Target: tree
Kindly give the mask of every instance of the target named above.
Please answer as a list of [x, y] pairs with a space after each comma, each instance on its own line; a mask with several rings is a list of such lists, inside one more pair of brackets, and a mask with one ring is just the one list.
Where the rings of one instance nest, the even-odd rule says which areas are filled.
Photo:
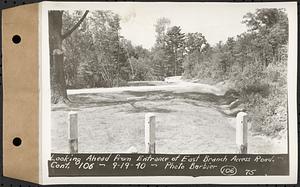
[[[120, 35], [120, 19], [119, 15], [114, 13], [111, 11], [92, 11], [90, 16], [84, 20], [78, 29], [69, 37], [63, 42], [63, 47], [65, 54], [65, 69], [67, 81], [67, 87], [85, 88], [96, 87], [110, 87], [124, 85], [130, 78], [131, 71], [130, 68], [129, 57], [133, 55], [136, 56], [136, 51], [134, 46]], [[82, 12], [78, 11], [71, 12], [71, 14], [67, 12], [63, 16], [64, 26], [63, 30], [67, 31], [69, 27], [81, 17]]]
[[151, 66], [153, 70], [153, 74], [156, 78], [158, 80], [164, 80], [165, 77], [167, 77], [167, 65], [169, 61], [168, 57], [166, 54], [164, 49], [159, 47], [156, 47], [151, 50]]
[[197, 68], [203, 67], [208, 60], [207, 57], [210, 56], [206, 53], [208, 52], [210, 47], [205, 38], [201, 33], [195, 32], [197, 33], [187, 33], [185, 37], [185, 55], [183, 64], [184, 68], [184, 76], [188, 78], [196, 77], [198, 74], [202, 74], [202, 72], [196, 71], [195, 70], [196, 66]]
[[[90, 29], [89, 17], [87, 17], [81, 24], [79, 28], [74, 31], [70, 36], [63, 41], [64, 59], [64, 66], [66, 81], [66, 85], [67, 89], [82, 88], [87, 85], [84, 79], [83, 74], [84, 69], [82, 69], [87, 63], [93, 59], [92, 51], [94, 47], [92, 35]], [[63, 33], [67, 32], [82, 16], [84, 12], [82, 11], [65, 11], [63, 15]]]
[[171, 22], [168, 18], [163, 18], [165, 17], [158, 19], [155, 25], [155, 30], [157, 35], [156, 36], [156, 46], [159, 47], [163, 47], [164, 43], [164, 39], [169, 26]]
[[62, 19], [64, 11], [49, 11], [49, 48], [50, 60], [51, 82], [51, 102], [55, 104], [61, 102], [69, 102], [66, 90], [66, 84], [64, 68], [64, 54], [63, 50], [62, 45], [63, 40], [69, 37], [80, 25], [86, 17], [89, 11], [86, 11], [80, 20], [72, 27], [66, 32], [62, 33], [63, 22]]
[[[181, 28], [178, 26], [172, 26], [167, 32], [164, 40], [166, 45], [166, 48], [169, 53], [170, 57], [169, 72], [171, 71], [171, 75], [178, 76], [176, 75], [181, 75], [181, 74], [183, 71], [182, 64], [183, 58], [185, 34], [181, 32]], [[172, 66], [171, 67], [172, 60], [173, 62]]]
[[133, 46], [131, 42], [131, 41], [124, 39], [121, 40], [121, 45], [125, 50], [127, 59], [130, 65], [130, 80], [144, 81], [145, 80], [152, 79], [152, 71], [150, 67], [151, 63], [150, 62], [150, 52], [146, 49], [141, 46]]
[[207, 46], [207, 42], [205, 38], [201, 33], [197, 32], [195, 33], [187, 33], [185, 37], [185, 50], [187, 54], [190, 54], [196, 51], [202, 52]]
[[244, 17], [243, 23], [244, 23], [249, 27], [249, 31], [256, 35], [255, 43], [260, 51], [260, 58], [263, 59], [264, 65], [267, 66], [271, 63], [275, 63], [279, 58], [279, 51], [282, 46], [287, 44], [288, 40], [288, 18], [286, 14], [283, 9], [279, 9], [273, 8], [269, 9], [263, 8], [265, 9], [257, 9], [255, 13], [247, 13]]
[[169, 28], [171, 21], [167, 18], [162, 18], [158, 19], [155, 25], [156, 37], [156, 42], [154, 47], [152, 48], [151, 53], [151, 66], [153, 70], [153, 75], [159, 80], [163, 80], [167, 75], [167, 65], [170, 59], [169, 60], [168, 52], [166, 46], [165, 40], [167, 31]]
[[110, 11], [97, 11], [94, 15], [95, 19], [93, 20], [95, 28], [94, 34], [96, 39], [95, 41], [96, 45], [96, 53], [98, 57], [98, 62], [102, 67], [102, 75], [105, 75], [107, 81], [110, 87], [115, 86], [119, 86], [130, 79], [130, 66], [128, 60], [127, 53], [122, 43], [123, 38], [119, 33], [121, 28], [120, 25], [120, 16]]
[[234, 38], [228, 38], [226, 42], [221, 42], [210, 48], [209, 46], [201, 53], [197, 52], [202, 48], [197, 45], [195, 35], [187, 34], [185, 43], [187, 52], [184, 62], [184, 76], [187, 78], [196, 78], [204, 82], [212, 83], [216, 83], [220, 81], [225, 81], [231, 84], [233, 89], [238, 93], [237, 97], [242, 104], [239, 107], [246, 109], [249, 115], [249, 119], [253, 125], [251, 129], [252, 130], [262, 134], [276, 136], [278, 132], [286, 129], [287, 119], [287, 57], [288, 29], [288, 18], [283, 9], [258, 9], [253, 13], [249, 13], [244, 16], [244, 23], [248, 26], [248, 31], [241, 34]]

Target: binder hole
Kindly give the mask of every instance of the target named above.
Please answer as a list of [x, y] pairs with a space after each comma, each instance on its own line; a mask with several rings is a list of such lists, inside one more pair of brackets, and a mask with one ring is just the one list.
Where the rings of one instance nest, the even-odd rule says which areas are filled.
[[18, 137], [17, 137], [13, 139], [13, 145], [18, 146], [20, 146], [22, 142], [22, 140]]
[[12, 41], [16, 44], [20, 43], [21, 41], [21, 37], [18, 35], [14, 35], [12, 39]]

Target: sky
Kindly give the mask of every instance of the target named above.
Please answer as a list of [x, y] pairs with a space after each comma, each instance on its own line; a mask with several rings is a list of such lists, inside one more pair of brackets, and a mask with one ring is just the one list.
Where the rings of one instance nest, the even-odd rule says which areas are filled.
[[203, 3], [191, 2], [187, 3], [179, 2], [175, 3], [161, 2], [142, 3], [124, 2], [111, 3], [104, 2], [100, 3], [94, 3], [58, 4], [52, 7], [55, 8], [77, 10], [80, 6], [80, 9], [99, 10], [110, 10], [120, 15], [121, 17], [121, 35], [125, 37], [126, 39], [131, 40], [134, 45], [141, 45], [149, 50], [154, 45], [156, 36], [154, 25], [158, 19], [164, 17], [170, 19], [171, 23], [171, 26], [181, 26], [183, 33], [194, 32], [200, 32], [205, 36], [209, 44], [213, 45], [221, 41], [226, 41], [228, 37], [233, 37], [246, 31], [247, 31], [247, 27], [241, 23], [245, 14], [249, 12], [255, 12], [256, 9], [261, 8], [282, 8], [285, 3]]
[[126, 39], [131, 40], [134, 45], [141, 45], [146, 48], [150, 49], [154, 45], [156, 36], [154, 25], [158, 19], [164, 17], [170, 19], [171, 23], [170, 26], [181, 26], [183, 33], [194, 32], [201, 32], [212, 46], [220, 41], [226, 41], [228, 37], [234, 37], [243, 32], [247, 31], [247, 27], [241, 23], [244, 15], [248, 12], [254, 12], [257, 7], [239, 6], [230, 6], [226, 5], [220, 6], [194, 5], [190, 6], [174, 5], [173, 6], [159, 5], [155, 3], [147, 6], [129, 6], [126, 8], [112, 8], [111, 10], [121, 16], [121, 35], [125, 37]]

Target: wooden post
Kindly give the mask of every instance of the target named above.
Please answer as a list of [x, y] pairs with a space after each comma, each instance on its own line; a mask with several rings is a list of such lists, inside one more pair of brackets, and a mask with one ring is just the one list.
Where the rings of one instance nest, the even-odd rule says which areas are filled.
[[138, 153], [137, 148], [135, 146], [131, 146], [127, 151], [129, 153]]
[[247, 154], [247, 148], [248, 144], [247, 142], [248, 128], [246, 118], [247, 120], [247, 113], [243, 112], [239, 112], [237, 115], [236, 120], [236, 143], [238, 148], [238, 152], [241, 154]]
[[69, 112], [68, 117], [68, 134], [69, 148], [69, 152], [72, 153], [78, 153], [78, 116], [77, 112]]
[[152, 113], [147, 113], [145, 116], [145, 151], [146, 153], [155, 154], [155, 115]]

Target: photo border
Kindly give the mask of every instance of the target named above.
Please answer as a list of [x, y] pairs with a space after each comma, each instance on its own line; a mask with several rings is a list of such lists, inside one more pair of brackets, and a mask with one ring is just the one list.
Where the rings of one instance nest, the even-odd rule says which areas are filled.
[[[132, 184], [217, 184], [245, 184], [289, 184], [297, 182], [297, 173], [298, 159], [297, 144], [292, 142], [297, 142], [297, 127], [290, 124], [297, 124], [297, 67], [297, 51], [289, 49], [297, 49], [297, 8], [296, 3], [289, 2], [279, 3], [261, 3], [259, 4], [269, 8], [278, 6], [278, 8], [286, 8], [289, 15], [289, 28], [288, 83], [288, 111], [294, 111], [289, 113], [288, 127], [289, 129], [289, 148], [288, 146], [290, 161], [290, 176], [250, 176], [243, 177], [239, 176], [223, 177], [182, 177], [178, 176], [148, 177], [70, 177], [48, 178], [48, 165], [46, 161], [49, 160], [51, 153], [50, 147], [51, 149], [51, 103], [50, 78], [48, 32], [48, 10], [59, 9], [63, 10], [72, 9], [87, 9], [91, 10], [100, 5], [106, 4], [106, 2], [88, 3], [78, 2], [74, 3], [50, 2], [44, 2], [40, 4], [40, 50], [40, 89], [41, 87], [40, 97], [40, 167], [42, 165], [40, 179], [41, 183], [46, 184]], [[128, 4], [124, 2], [113, 2], [113, 4], [119, 3]], [[175, 2], [167, 2], [171, 4]], [[206, 2], [198, 2], [201, 3], [208, 3]]]

